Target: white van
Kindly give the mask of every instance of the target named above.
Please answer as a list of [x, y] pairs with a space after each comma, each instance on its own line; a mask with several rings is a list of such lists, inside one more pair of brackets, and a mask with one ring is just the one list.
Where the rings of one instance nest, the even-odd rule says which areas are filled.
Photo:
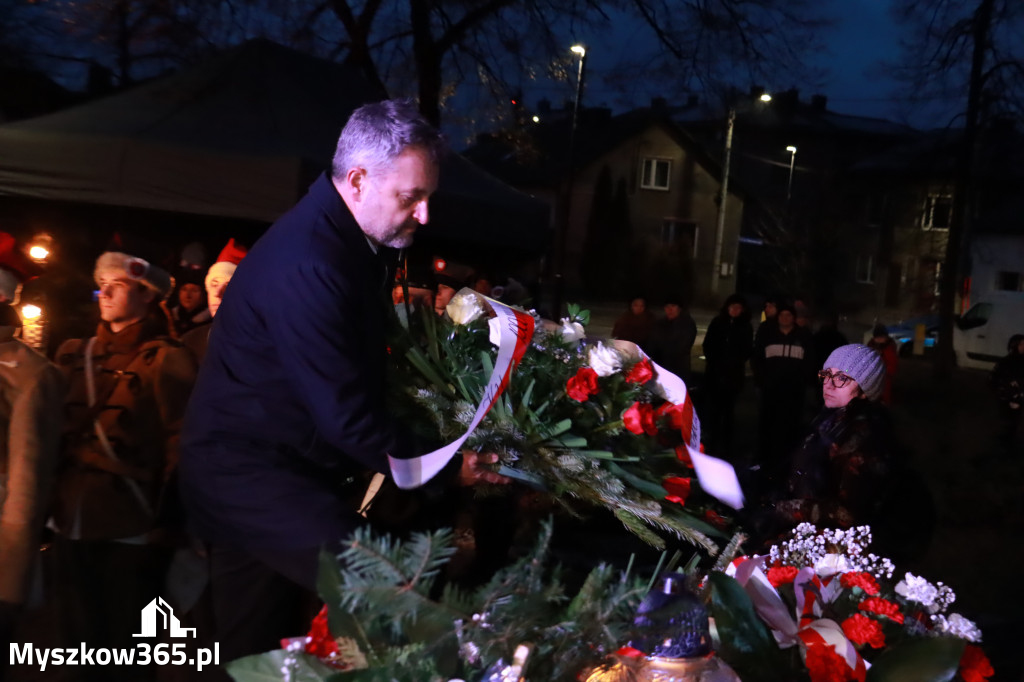
[[1016, 292], [1008, 292], [1004, 295], [991, 294], [976, 303], [955, 322], [953, 344], [958, 366], [985, 369], [991, 369], [998, 360], [1007, 354], [1007, 343], [1013, 334], [1024, 334], [1024, 294]]

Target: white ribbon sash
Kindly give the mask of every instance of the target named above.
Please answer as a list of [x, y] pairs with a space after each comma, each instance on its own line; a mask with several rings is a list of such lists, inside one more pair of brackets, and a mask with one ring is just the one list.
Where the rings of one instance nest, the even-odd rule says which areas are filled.
[[533, 317], [490, 298], [478, 294], [492, 309], [500, 321], [500, 341], [494, 367], [475, 415], [466, 432], [457, 440], [437, 450], [415, 458], [405, 459], [388, 458], [391, 472], [397, 486], [402, 489], [411, 489], [424, 484], [440, 472], [459, 451], [465, 442], [496, 402], [507, 387], [512, 371], [527, 349], [532, 338], [535, 324]]

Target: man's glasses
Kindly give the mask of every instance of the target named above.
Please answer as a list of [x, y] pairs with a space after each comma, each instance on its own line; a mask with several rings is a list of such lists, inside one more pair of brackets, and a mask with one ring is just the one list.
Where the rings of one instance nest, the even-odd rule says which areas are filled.
[[822, 382], [831, 381], [833, 387], [840, 389], [846, 386], [849, 382], [854, 380], [853, 378], [841, 372], [833, 372], [829, 369], [818, 371], [817, 376]]

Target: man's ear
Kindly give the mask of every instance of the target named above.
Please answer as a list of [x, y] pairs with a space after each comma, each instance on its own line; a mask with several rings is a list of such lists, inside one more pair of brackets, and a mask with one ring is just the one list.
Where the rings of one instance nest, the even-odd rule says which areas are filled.
[[147, 305], [153, 302], [157, 296], [157, 292], [149, 287], [144, 285], [140, 285], [142, 298]]
[[365, 189], [367, 174], [365, 169], [360, 167], [353, 167], [345, 174], [345, 183], [348, 185], [352, 195], [356, 200], [360, 199], [362, 193]]

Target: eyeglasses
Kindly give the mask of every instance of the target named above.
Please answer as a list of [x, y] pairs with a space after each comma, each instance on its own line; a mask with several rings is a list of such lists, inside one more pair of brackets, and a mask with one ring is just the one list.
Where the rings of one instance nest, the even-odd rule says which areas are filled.
[[839, 389], [844, 387], [850, 382], [855, 380], [851, 377], [841, 372], [833, 372], [829, 369], [818, 371], [817, 376], [822, 382], [831, 381], [833, 387]]

